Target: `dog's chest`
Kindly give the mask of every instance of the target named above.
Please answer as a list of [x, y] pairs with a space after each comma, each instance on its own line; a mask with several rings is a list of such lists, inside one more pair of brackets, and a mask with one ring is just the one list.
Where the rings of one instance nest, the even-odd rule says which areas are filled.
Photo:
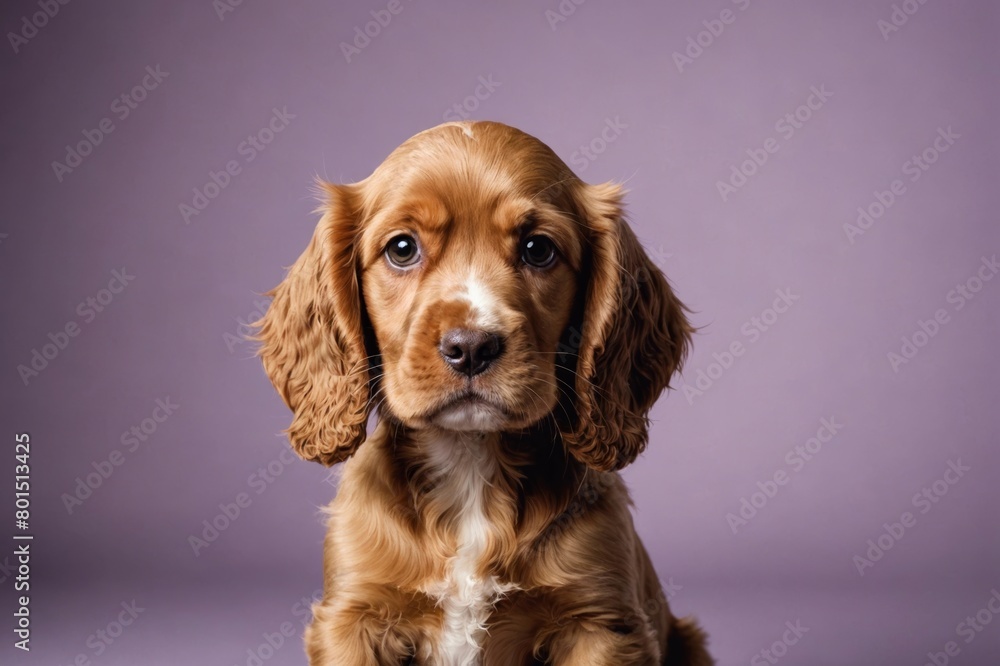
[[434, 462], [439, 473], [438, 500], [445, 500], [456, 509], [456, 550], [447, 564], [445, 578], [430, 584], [425, 591], [436, 600], [442, 614], [442, 630], [431, 650], [435, 666], [474, 666], [481, 663], [483, 642], [486, 632], [486, 624], [497, 600], [513, 589], [513, 585], [501, 583], [496, 576], [480, 575], [482, 561], [486, 552], [491, 528], [484, 505], [487, 485], [494, 471], [491, 459], [475, 442], [444, 441], [434, 445], [442, 448]]

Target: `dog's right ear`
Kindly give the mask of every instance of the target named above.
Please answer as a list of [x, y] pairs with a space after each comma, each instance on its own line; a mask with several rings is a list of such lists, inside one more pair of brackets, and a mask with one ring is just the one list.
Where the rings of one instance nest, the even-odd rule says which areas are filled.
[[273, 299], [267, 311], [256, 324], [256, 338], [261, 344], [258, 353], [269, 378], [295, 415], [287, 433], [291, 444], [301, 457], [329, 465], [345, 460], [364, 442], [369, 411], [370, 375], [363, 330], [362, 300], [355, 250], [360, 224], [358, 187], [319, 183], [326, 200], [318, 211], [323, 214], [309, 245], [289, 270], [284, 280], [268, 294]]

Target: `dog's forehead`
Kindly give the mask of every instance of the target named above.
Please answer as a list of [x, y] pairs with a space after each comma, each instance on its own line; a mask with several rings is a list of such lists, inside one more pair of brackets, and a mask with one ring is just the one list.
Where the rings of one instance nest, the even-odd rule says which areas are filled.
[[479, 121], [446, 123], [413, 136], [392, 152], [374, 174], [377, 180], [390, 182], [394, 188], [423, 190], [445, 196], [460, 196], [465, 200], [477, 200], [481, 203], [504, 196], [546, 197], [554, 186], [576, 178], [562, 160], [546, 145], [530, 135], [500, 123]]

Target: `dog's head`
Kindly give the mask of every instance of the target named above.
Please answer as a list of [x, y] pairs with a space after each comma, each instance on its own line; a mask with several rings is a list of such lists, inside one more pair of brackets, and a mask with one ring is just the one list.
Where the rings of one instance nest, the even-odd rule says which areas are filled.
[[349, 185], [324, 184], [323, 216], [307, 249], [272, 294], [272, 305], [258, 324], [263, 366], [295, 415], [288, 436], [301, 456], [330, 465], [348, 458], [363, 441], [371, 409], [408, 427], [519, 433], [548, 419], [558, 430], [570, 454], [597, 470], [617, 469], [632, 461], [647, 444], [647, 412], [683, 360], [691, 332], [683, 308], [624, 220], [619, 186], [583, 184], [543, 142], [498, 122], [448, 123], [412, 137], [391, 154], [368, 179]]

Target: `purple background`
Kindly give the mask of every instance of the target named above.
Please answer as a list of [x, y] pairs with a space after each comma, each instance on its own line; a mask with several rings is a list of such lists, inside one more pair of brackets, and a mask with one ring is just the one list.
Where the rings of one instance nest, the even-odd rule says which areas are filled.
[[[718, 377], [700, 397], [675, 391], [657, 403], [650, 450], [625, 473], [634, 494], [637, 524], [679, 613], [697, 613], [721, 664], [745, 664], [783, 635], [785, 622], [798, 620], [810, 630], [780, 661], [792, 664], [921, 664], [954, 639], [962, 650], [951, 664], [993, 664], [1000, 655], [1000, 617], [967, 644], [956, 629], [1000, 588], [997, 350], [1000, 280], [992, 280], [957, 312], [946, 296], [1000, 249], [1000, 233], [989, 197], [997, 189], [997, 7], [989, 1], [928, 2], [885, 39], [876, 22], [891, 19], [892, 2], [778, 0], [616, 3], [590, 0], [556, 23], [559, 2], [410, 2], [348, 63], [341, 47], [388, 2], [245, 1], [220, 19], [211, 1], [139, 3], [119, 1], [67, 4], [25, 44], [0, 46], [4, 85], [0, 273], [3, 289], [2, 433], [10, 452], [18, 430], [32, 435], [32, 653], [17, 652], [5, 627], [0, 663], [64, 665], [83, 653], [94, 664], [239, 664], [285, 621], [296, 631], [264, 664], [303, 664], [296, 602], [320, 586], [322, 506], [333, 497], [335, 479], [321, 466], [290, 460], [279, 434], [291, 418], [240, 335], [258, 300], [306, 245], [315, 224], [312, 177], [348, 182], [365, 177], [396, 145], [467, 101], [472, 117], [507, 122], [543, 139], [587, 181], [627, 181], [633, 225], [703, 327], [679, 387], [696, 385], [699, 369]], [[70, 515], [61, 497], [122, 446], [122, 433], [152, 415], [157, 398], [181, 405]], [[197, 557], [187, 539], [243, 491], [252, 504]], [[917, 523], [862, 577], [853, 560], [907, 510]], [[187, 225], [178, 209], [231, 159], [242, 171]], [[60, 182], [51, 166], [107, 116], [116, 128]], [[771, 136], [779, 149], [725, 202], [716, 185]], [[26, 386], [16, 370], [71, 321], [80, 333]], [[887, 357], [942, 307], [950, 318], [914, 358], [894, 371]], [[851, 243], [844, 228], [897, 178], [906, 189], [878, 221]], [[789, 480], [735, 535], [726, 518], [781, 469]], [[911, 500], [958, 459], [971, 470], [923, 515]], [[903, 166], [947, 127], [961, 137], [914, 183]], [[784, 458], [831, 417], [844, 427], [798, 472]], [[91, 634], [115, 620], [120, 603], [134, 600], [145, 611], [98, 657]], [[122, 121], [111, 106], [155, 65], [170, 74]], [[135, 278], [92, 322], [76, 311], [123, 267]], [[251, 163], [239, 143], [266, 126], [276, 106], [296, 116]], [[742, 327], [771, 306], [777, 289], [789, 289], [799, 299], [754, 341]], [[814, 85], [833, 93], [789, 139], [774, 124], [806, 102]], [[725, 30], [680, 72], [674, 58], [727, 8]], [[6, 2], [2, 30], [19, 31], [36, 2]], [[3, 616], [13, 611], [9, 528], [4, 526]], [[709, 366], [738, 340], [745, 350], [722, 374]], [[262, 490], [250, 476], [269, 463], [281, 473]], [[597, 137], [614, 119], [626, 126], [605, 146]], [[10, 481], [3, 481], [3, 506], [11, 507]], [[593, 162], [578, 151], [594, 142]]]

